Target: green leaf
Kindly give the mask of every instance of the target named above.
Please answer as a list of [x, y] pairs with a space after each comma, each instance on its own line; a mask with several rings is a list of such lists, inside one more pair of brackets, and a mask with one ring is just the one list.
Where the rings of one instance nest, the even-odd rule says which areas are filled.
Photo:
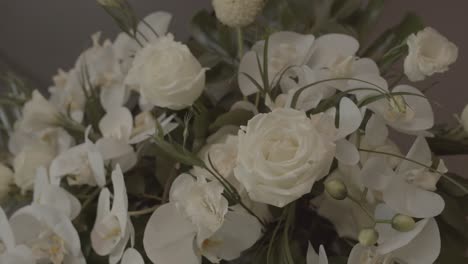
[[304, 23], [307, 23], [308, 21], [312, 21], [315, 10], [314, 1], [306, 0], [287, 0], [289, 6], [292, 11], [296, 16], [298, 19], [304, 21]]
[[183, 147], [176, 143], [170, 143], [166, 141], [162, 138], [156, 137], [154, 143], [158, 150], [177, 161], [183, 164], [191, 166], [195, 166], [204, 167], [204, 162], [200, 159], [194, 154], [184, 149]]
[[[444, 192], [445, 193], [455, 197], [462, 197], [467, 196], [466, 192], [462, 190], [457, 186], [452, 183], [452, 182], [448, 181], [446, 177], [443, 177], [439, 180], [438, 185], [438, 189]], [[466, 188], [468, 188], [468, 179], [466, 179], [462, 177], [452, 173], [447, 173], [446, 175]]]
[[449, 225], [453, 228], [463, 237], [468, 240], [468, 234], [467, 221], [468, 211], [466, 205], [468, 202], [468, 198], [458, 198], [452, 197], [443, 193], [440, 195], [444, 198], [445, 206], [444, 210], [440, 216], [440, 219]]
[[357, 11], [358, 11], [361, 6], [362, 2], [362, 0], [334, 0], [334, 2], [332, 8], [332, 16], [336, 19], [340, 20], [341, 19], [345, 19], [349, 17], [355, 13]]
[[[404, 18], [400, 24], [384, 32], [364, 53], [364, 57], [370, 57], [377, 61], [381, 64], [382, 62], [380, 60], [385, 54], [396, 47], [403, 44], [408, 36], [421, 30], [425, 27], [420, 17], [413, 13], [408, 13]], [[392, 61], [396, 61], [397, 59], [401, 57], [405, 54], [405, 50], [403, 48], [399, 53], [392, 57]]]
[[255, 115], [251, 112], [246, 110], [240, 109], [235, 109], [219, 116], [215, 121], [209, 128], [210, 131], [215, 131], [225, 126], [229, 125], [240, 126], [248, 124], [246, 123]]
[[216, 17], [205, 10], [202, 10], [193, 17], [191, 25], [191, 29], [192, 37], [207, 50], [216, 55], [223, 58], [226, 61], [233, 61], [236, 56], [237, 48], [236, 40], [234, 32], [228, 27], [221, 24], [216, 18]]
[[356, 28], [358, 32], [361, 37], [360, 38], [361, 42], [367, 36], [370, 31], [370, 30], [377, 22], [381, 15], [384, 8], [385, 0], [370, 0], [368, 4], [364, 10], [361, 13], [358, 18]]
[[438, 225], [440, 230], [441, 240], [442, 245], [441, 250], [439, 257], [435, 263], [438, 264], [457, 264], [468, 263], [468, 258], [466, 257], [466, 253], [468, 242], [468, 240], [464, 239], [451, 227], [443, 221], [438, 221]]
[[429, 144], [432, 151], [437, 155], [442, 155], [440, 156], [449, 155], [464, 155], [468, 154], [468, 142], [448, 138], [441, 136], [437, 136], [433, 138], [427, 138]]

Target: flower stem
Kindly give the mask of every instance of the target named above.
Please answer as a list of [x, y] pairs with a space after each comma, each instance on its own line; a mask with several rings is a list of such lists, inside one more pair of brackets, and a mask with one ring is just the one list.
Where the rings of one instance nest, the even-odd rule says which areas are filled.
[[242, 31], [242, 28], [238, 27], [236, 28], [237, 38], [238, 56], [239, 62], [242, 59], [244, 50], [244, 43]]
[[152, 207], [137, 211], [132, 211], [128, 212], [128, 215], [131, 216], [139, 216], [149, 214], [153, 212], [161, 206], [159, 204]]

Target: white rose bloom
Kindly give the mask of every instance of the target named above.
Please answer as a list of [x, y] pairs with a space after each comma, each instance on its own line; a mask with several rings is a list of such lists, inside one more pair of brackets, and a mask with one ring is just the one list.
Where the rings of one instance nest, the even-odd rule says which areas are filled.
[[314, 183], [327, 175], [335, 155], [336, 146], [334, 142], [336, 131], [333, 124], [327, 122], [319, 115], [308, 118], [304, 112], [291, 109], [277, 109], [267, 114], [259, 114], [249, 121], [247, 127], [242, 127], [239, 132], [238, 155], [237, 165], [234, 171], [235, 176], [247, 191], [251, 199], [255, 201], [282, 207], [299, 198], [310, 191]]
[[458, 49], [456, 45], [443, 36], [433, 28], [428, 27], [421, 31], [408, 37], [407, 42], [409, 53], [405, 60], [404, 69], [406, 76], [412, 81], [419, 81], [424, 80], [426, 76], [430, 76], [436, 73], [442, 73], [447, 71], [450, 65], [456, 61], [458, 56]]
[[175, 110], [179, 110], [191, 106], [202, 93], [205, 86], [205, 70], [192, 54], [187, 46], [179, 42], [174, 41], [174, 37], [170, 34], [166, 36], [160, 37], [157, 41], [150, 43], [137, 53], [131, 69], [126, 79], [126, 83], [139, 91], [143, 101], [155, 106], [169, 108]]
[[14, 182], [13, 172], [7, 167], [0, 163], [0, 202], [5, 198], [8, 196], [10, 189], [11, 184], [15, 183]]
[[24, 192], [28, 191], [33, 189], [36, 173], [38, 168], [43, 167], [47, 168], [55, 157], [56, 153], [54, 149], [51, 146], [41, 142], [37, 142], [30, 145], [25, 146], [21, 151], [15, 158], [13, 162], [14, 172], [14, 176], [15, 184]]
[[265, 1], [266, 0], [213, 0], [212, 2], [217, 18], [224, 24], [228, 26], [233, 28], [246, 26], [254, 22], [258, 14], [262, 11]]
[[468, 104], [464, 109], [461, 115], [461, 123], [465, 131], [468, 133]]

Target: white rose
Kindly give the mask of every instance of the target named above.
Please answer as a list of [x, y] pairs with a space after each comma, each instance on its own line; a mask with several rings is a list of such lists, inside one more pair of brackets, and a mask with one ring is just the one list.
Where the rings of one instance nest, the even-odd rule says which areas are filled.
[[212, 2], [217, 18], [224, 24], [230, 27], [243, 27], [248, 25], [254, 22], [258, 14], [262, 11], [265, 1], [266, 0], [213, 0]]
[[410, 35], [407, 40], [407, 44], [409, 49], [409, 53], [405, 60], [404, 67], [405, 73], [411, 81], [419, 81], [424, 80], [426, 76], [430, 76], [436, 73], [442, 73], [448, 70], [450, 65], [456, 61], [458, 56], [458, 50], [457, 46], [432, 28], [428, 27], [416, 34]]
[[192, 54], [186, 45], [175, 41], [172, 35], [168, 34], [167, 36], [161, 37], [156, 41], [149, 44], [137, 53], [131, 69], [126, 79], [126, 83], [139, 91], [143, 101], [156, 106], [169, 108], [175, 110], [179, 110], [191, 106], [196, 99], [201, 95], [205, 86], [205, 70]]
[[13, 185], [13, 172], [7, 167], [0, 163], [0, 202], [5, 198], [8, 196], [10, 189], [12, 183]]
[[249, 121], [247, 126], [240, 129], [239, 136], [237, 165], [234, 171], [235, 177], [241, 182], [252, 200], [282, 207], [308, 193], [316, 181], [327, 175], [331, 166], [335, 153], [334, 133], [327, 133], [331, 128], [329, 123], [319, 115], [308, 118], [304, 112], [291, 109], [277, 109], [267, 114], [259, 114]]
[[468, 104], [464, 109], [461, 116], [461, 123], [465, 131], [468, 133]]
[[47, 168], [55, 157], [56, 152], [51, 146], [42, 142], [36, 142], [36, 143], [25, 146], [21, 151], [15, 158], [13, 162], [14, 172], [14, 180], [16, 185], [24, 192], [34, 189], [33, 188], [36, 175], [36, 170], [41, 167], [45, 167]]

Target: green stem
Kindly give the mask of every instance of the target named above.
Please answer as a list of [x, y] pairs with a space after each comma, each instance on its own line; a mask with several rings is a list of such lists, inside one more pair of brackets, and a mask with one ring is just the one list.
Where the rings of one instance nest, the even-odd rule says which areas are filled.
[[137, 211], [132, 211], [128, 212], [128, 215], [131, 216], [139, 216], [149, 214], [153, 212], [159, 208], [160, 206], [159, 204], [152, 207]]
[[244, 42], [243, 37], [242, 28], [238, 27], [237, 29], [236, 27], [237, 38], [238, 52], [238, 56], [239, 60], [241, 60], [243, 56], [244, 48]]

